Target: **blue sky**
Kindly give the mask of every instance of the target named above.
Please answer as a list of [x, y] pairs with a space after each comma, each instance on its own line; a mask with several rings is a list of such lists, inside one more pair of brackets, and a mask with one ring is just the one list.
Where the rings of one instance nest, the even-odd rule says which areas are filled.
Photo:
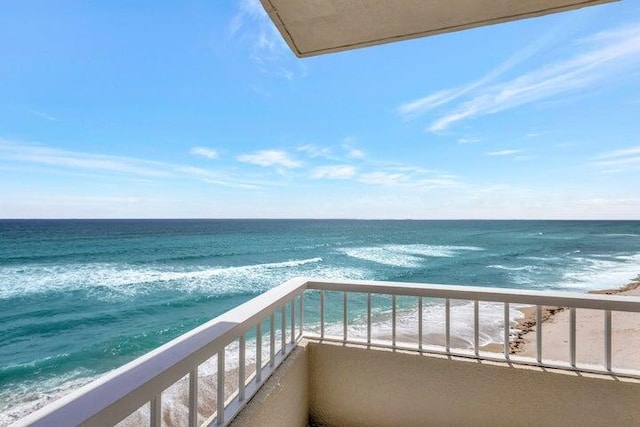
[[107, 2], [27, 0], [0, 4], [0, 217], [7, 218], [227, 218], [231, 217], [392, 218], [517, 218], [638, 219], [640, 210], [640, 2], [629, 0], [556, 15], [306, 59], [295, 59], [256, 1]]

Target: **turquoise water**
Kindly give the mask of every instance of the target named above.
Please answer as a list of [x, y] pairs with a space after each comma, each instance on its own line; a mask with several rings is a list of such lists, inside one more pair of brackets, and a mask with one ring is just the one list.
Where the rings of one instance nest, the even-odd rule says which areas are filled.
[[223, 312], [295, 276], [383, 280], [576, 291], [623, 285], [640, 273], [640, 222], [538, 221], [379, 221], [311, 220], [1, 220], [0, 225], [0, 426], [40, 404], [123, 364]]

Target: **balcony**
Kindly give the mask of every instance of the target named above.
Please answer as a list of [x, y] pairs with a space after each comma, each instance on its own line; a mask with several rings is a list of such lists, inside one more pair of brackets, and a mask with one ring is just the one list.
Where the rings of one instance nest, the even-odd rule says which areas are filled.
[[[640, 297], [539, 292], [491, 288], [362, 281], [336, 282], [298, 278], [287, 282], [222, 315], [17, 422], [14, 426], [91, 425], [209, 425], [213, 426], [240, 425], [381, 425], [640, 425], [640, 366], [619, 364], [616, 354], [623, 343], [615, 337], [625, 332], [617, 321], [626, 315], [640, 321]], [[566, 333], [566, 357], [562, 360], [547, 360], [542, 320], [546, 307], [564, 307], [570, 318]], [[601, 315], [601, 358], [586, 361], [582, 359], [580, 314], [589, 311]], [[534, 358], [512, 354], [511, 342], [516, 332], [516, 319], [525, 306], [535, 314], [535, 337]], [[496, 333], [503, 339], [496, 349]]]

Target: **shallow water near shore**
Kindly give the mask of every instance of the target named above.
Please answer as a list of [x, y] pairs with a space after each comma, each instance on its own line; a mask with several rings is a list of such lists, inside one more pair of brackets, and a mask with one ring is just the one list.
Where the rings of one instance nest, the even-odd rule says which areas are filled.
[[[295, 276], [418, 282], [580, 292], [623, 285], [640, 272], [640, 221], [417, 221], [285, 220], [124, 220], [48, 221], [0, 220], [0, 425], [5, 425], [37, 407], [129, 361], [237, 305]], [[482, 307], [487, 327], [482, 332], [482, 343], [500, 342], [502, 334], [502, 308]], [[460, 344], [471, 342], [470, 307], [462, 303], [454, 308], [453, 334]], [[425, 323], [437, 331], [443, 309], [437, 300], [427, 304]], [[351, 304], [350, 333], [361, 331], [362, 306], [356, 299]], [[328, 306], [327, 319], [341, 329], [342, 305]], [[412, 301], [400, 302], [403, 316], [413, 317]], [[381, 320], [389, 308], [382, 298], [375, 307]], [[309, 305], [309, 321], [313, 321], [313, 305]]]

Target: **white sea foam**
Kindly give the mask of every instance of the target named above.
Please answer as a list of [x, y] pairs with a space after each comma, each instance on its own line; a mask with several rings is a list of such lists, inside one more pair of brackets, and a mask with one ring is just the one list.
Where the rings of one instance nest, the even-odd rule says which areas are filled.
[[103, 297], [128, 297], [138, 293], [166, 288], [188, 292], [203, 292], [215, 295], [245, 293], [249, 290], [259, 292], [266, 290], [296, 276], [312, 276], [333, 279], [341, 278], [360, 279], [371, 278], [369, 272], [361, 269], [326, 265], [321, 258], [312, 258], [281, 262], [231, 267], [213, 267], [209, 268], [197, 267], [158, 267], [123, 264], [107, 264], [95, 263], [57, 266], [39, 265], [27, 267], [0, 267], [0, 298], [8, 298], [20, 295], [56, 291], [87, 289], [102, 293]]
[[385, 245], [384, 248], [390, 251], [424, 256], [427, 257], [454, 257], [465, 251], [480, 251], [484, 249], [473, 246], [462, 246], [438, 245], [410, 244], [412, 245]]
[[523, 257], [520, 259], [524, 260], [541, 261], [545, 262], [554, 261], [556, 262], [565, 260], [562, 257], [554, 256], [540, 257], [542, 256], [526, 256], [528, 257]]
[[423, 259], [412, 255], [392, 251], [382, 247], [366, 247], [364, 248], [350, 248], [340, 249], [341, 252], [350, 257], [385, 265], [409, 268], [415, 268], [421, 266]]
[[513, 271], [526, 271], [531, 272], [538, 269], [540, 268], [537, 266], [529, 266], [531, 265], [517, 267], [513, 267], [501, 265], [490, 265], [486, 267], [500, 270]]
[[607, 260], [590, 257], [574, 257], [573, 259], [577, 264], [574, 270], [564, 272], [562, 280], [557, 285], [557, 287], [577, 290], [590, 290], [622, 286], [635, 277], [640, 273], [640, 254], [635, 254], [631, 255], [619, 255]]
[[338, 251], [350, 257], [385, 265], [409, 268], [416, 268], [422, 266], [428, 257], [454, 257], [465, 251], [473, 251], [484, 250], [481, 248], [470, 246], [448, 246], [438, 245], [411, 244], [407, 245], [386, 245], [370, 247], [343, 248]]

